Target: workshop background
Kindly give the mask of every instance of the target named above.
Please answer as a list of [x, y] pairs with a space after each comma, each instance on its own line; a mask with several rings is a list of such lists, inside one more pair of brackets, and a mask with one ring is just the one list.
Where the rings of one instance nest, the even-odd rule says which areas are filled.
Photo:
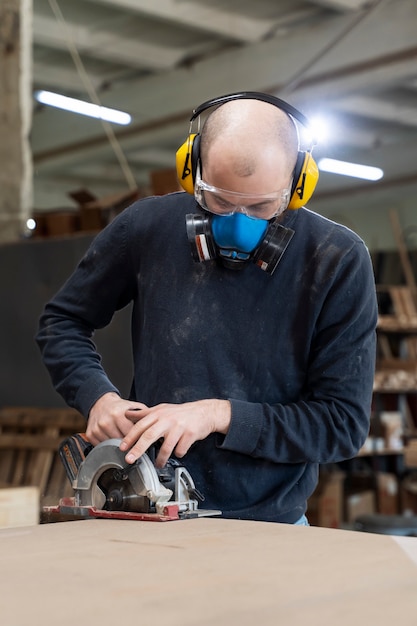
[[[0, 7], [0, 283], [2, 287], [0, 314], [0, 427], [3, 459], [16, 416], [29, 428], [40, 415], [66, 406], [51, 385], [33, 339], [43, 305], [65, 280], [97, 232], [136, 198], [177, 190], [174, 153], [188, 135], [191, 112], [204, 100], [235, 91], [263, 91], [287, 100], [312, 120], [320, 117], [327, 131], [312, 153], [317, 162], [326, 157], [381, 168], [384, 177], [372, 181], [321, 171], [318, 186], [308, 208], [350, 227], [364, 239], [371, 252], [381, 301], [380, 358], [375, 391], [375, 425], [359, 468], [367, 460], [390, 477], [375, 490], [375, 475], [351, 491], [368, 495], [351, 503], [350, 520], [358, 511], [379, 508], [385, 493], [385, 512], [417, 511], [416, 483], [403, 468], [416, 465], [417, 322], [417, 3], [413, 0], [75, 0], [2, 0]], [[118, 312], [111, 327], [97, 333], [96, 340], [111, 379], [126, 394], [130, 386], [129, 309]], [[129, 113], [131, 121], [125, 126], [58, 109], [40, 101], [46, 91]], [[316, 511], [322, 525], [340, 525], [340, 475], [352, 470], [344, 467], [332, 474]], [[404, 477], [409, 480], [407, 505], [398, 499]], [[2, 475], [0, 483], [14, 481]]]

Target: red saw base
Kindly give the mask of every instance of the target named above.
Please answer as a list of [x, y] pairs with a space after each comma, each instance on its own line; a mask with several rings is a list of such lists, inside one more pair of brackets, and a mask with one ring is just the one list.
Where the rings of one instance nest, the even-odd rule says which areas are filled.
[[[86, 518], [96, 518], [121, 519], [143, 521], [155, 521], [160, 522], [177, 520], [184, 518], [180, 515], [178, 505], [166, 505], [163, 510], [163, 514], [134, 512], [126, 511], [113, 511], [101, 510], [91, 506], [83, 506], [75, 505], [74, 498], [69, 497], [61, 499], [58, 505], [54, 506], [49, 506], [43, 507], [43, 512], [48, 515], [59, 515]], [[188, 513], [185, 517], [191, 517]]]

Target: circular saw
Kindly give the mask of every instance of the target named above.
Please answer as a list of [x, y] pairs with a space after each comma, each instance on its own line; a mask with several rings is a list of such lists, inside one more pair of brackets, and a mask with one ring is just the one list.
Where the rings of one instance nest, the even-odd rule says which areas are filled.
[[204, 501], [203, 495], [198, 491], [190, 474], [176, 459], [171, 457], [163, 469], [157, 469], [154, 463], [155, 448], [151, 448], [134, 463], [127, 465], [125, 461], [125, 453], [120, 450], [121, 439], [109, 439], [93, 447], [87, 440], [84, 434], [77, 433], [66, 440], [60, 445], [59, 454], [74, 490], [74, 497], [61, 499], [58, 507], [45, 507], [44, 512], [81, 517], [92, 517], [165, 521], [184, 518], [215, 515], [219, 515], [220, 511], [199, 509], [199, 503]]

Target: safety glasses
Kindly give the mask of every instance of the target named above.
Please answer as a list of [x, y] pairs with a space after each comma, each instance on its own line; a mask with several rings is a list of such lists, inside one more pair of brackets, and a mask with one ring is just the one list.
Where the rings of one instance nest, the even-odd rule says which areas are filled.
[[231, 215], [236, 212], [240, 212], [253, 218], [268, 220], [279, 215], [287, 208], [290, 197], [290, 188], [283, 189], [278, 191], [267, 194], [259, 194], [255, 195], [244, 193], [228, 191], [211, 185], [202, 180], [200, 172], [200, 167], [198, 165], [196, 173], [196, 178], [194, 188], [194, 194], [196, 202], [204, 209], [215, 214], [225, 216]]

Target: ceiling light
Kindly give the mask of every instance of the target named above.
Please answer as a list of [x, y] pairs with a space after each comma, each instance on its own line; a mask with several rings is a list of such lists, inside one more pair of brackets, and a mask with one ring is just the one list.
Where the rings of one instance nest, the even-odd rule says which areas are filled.
[[329, 135], [329, 119], [319, 116], [314, 117], [309, 119], [309, 124], [308, 128], [301, 129], [301, 133], [304, 139], [309, 143], [316, 144], [320, 144], [327, 143]]
[[368, 180], [376, 181], [382, 178], [384, 174], [383, 170], [377, 167], [369, 166], [353, 163], [327, 158], [323, 158], [318, 161], [319, 170], [336, 174]]
[[40, 103], [98, 119], [100, 119], [117, 124], [126, 125], [130, 124], [131, 120], [131, 116], [127, 113], [87, 102], [47, 91], [39, 91], [35, 93], [36, 100]]

